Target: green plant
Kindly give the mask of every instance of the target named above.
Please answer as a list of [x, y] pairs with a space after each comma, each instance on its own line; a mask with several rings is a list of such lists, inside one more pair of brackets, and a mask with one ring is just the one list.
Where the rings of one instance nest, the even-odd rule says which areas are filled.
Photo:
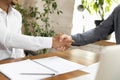
[[81, 5], [79, 5], [79, 9], [83, 10], [86, 9], [87, 9], [87, 11], [91, 14], [95, 13], [96, 12], [101, 18], [101, 20], [104, 20], [105, 13], [109, 11], [110, 11], [111, 7], [113, 2], [117, 2], [117, 0], [81, 0]]
[[[60, 10], [58, 10], [56, 1], [54, 0], [41, 0], [44, 1], [43, 7], [43, 11], [42, 9], [43, 12], [42, 12], [38, 11], [38, 8], [36, 7], [31, 6], [28, 8], [27, 9], [22, 6], [18, 4], [14, 7], [22, 14], [23, 22], [22, 20], [23, 24], [23, 33], [27, 35], [37, 36], [41, 36], [48, 37], [55, 35], [55, 30], [54, 32], [53, 27], [51, 23], [50, 22], [50, 15], [54, 14], [55, 13], [59, 15], [59, 14], [63, 12]], [[47, 51], [47, 49], [42, 49], [44, 50], [37, 51], [37, 54], [42, 53], [46, 53]]]

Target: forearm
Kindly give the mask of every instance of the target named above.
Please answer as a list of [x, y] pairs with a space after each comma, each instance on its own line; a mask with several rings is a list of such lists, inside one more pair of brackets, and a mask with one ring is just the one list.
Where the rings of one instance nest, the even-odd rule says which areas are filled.
[[38, 37], [30, 36], [19, 34], [8, 33], [6, 36], [5, 41], [4, 43], [6, 47], [17, 48], [29, 50], [37, 50], [45, 48], [51, 48], [52, 46], [52, 38], [50, 37]]
[[112, 17], [109, 17], [109, 18], [99, 25], [98, 27], [83, 33], [84, 34], [80, 34], [72, 35], [72, 38], [75, 42], [71, 45], [75, 46], [79, 46], [91, 43], [101, 40], [106, 39], [107, 36], [111, 34], [114, 30], [113, 24]]
[[97, 27], [82, 34], [80, 34], [72, 35], [72, 37], [74, 41], [75, 42], [71, 45], [75, 46], [79, 46], [87, 44], [92, 43], [96, 41], [103, 40], [104, 39], [114, 31], [114, 25], [115, 27], [114, 20], [115, 22], [117, 18], [115, 18], [115, 16], [118, 12], [119, 10], [119, 6], [117, 10], [116, 8], [109, 17], [105, 20], [98, 26]]
[[104, 39], [105, 37], [97, 33], [97, 35], [94, 29], [89, 31], [88, 31], [82, 34], [80, 34], [72, 35], [72, 39], [74, 40], [74, 43], [71, 45], [76, 46], [80, 46], [84, 45], [95, 42], [96, 41], [98, 41]]

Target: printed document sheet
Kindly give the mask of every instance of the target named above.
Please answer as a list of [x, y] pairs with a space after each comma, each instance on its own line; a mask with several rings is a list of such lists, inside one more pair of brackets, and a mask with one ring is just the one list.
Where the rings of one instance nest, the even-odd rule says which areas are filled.
[[[39, 59], [31, 60], [30, 59], [16, 62], [4, 64], [0, 65], [0, 72], [7, 76], [10, 80], [38, 80], [49, 77], [54, 76], [52, 75], [48, 75], [50, 74], [54, 74], [56, 75], [72, 71], [77, 70], [81, 68], [85, 67], [85, 66], [78, 64], [74, 62], [69, 61], [65, 59], [55, 56], [53, 57], [43, 58]], [[26, 76], [25, 74], [26, 72]], [[43, 74], [45, 75], [42, 75]]]
[[85, 67], [81, 69], [80, 70], [84, 71], [89, 73], [89, 74], [81, 76], [80, 76], [70, 79], [67, 80], [95, 80], [98, 69], [99, 65], [99, 62], [98, 62], [96, 63], [95, 63], [91, 65]]
[[52, 75], [22, 75], [22, 73], [47, 73], [45, 72], [50, 73], [54, 73], [54, 72], [48, 69], [43, 66], [37, 64], [30, 60], [25, 60], [23, 61], [22, 61], [11, 63], [0, 65], [0, 72], [4, 74], [11, 80], [37, 80], [41, 79], [45, 77], [49, 77]]
[[35, 61], [41, 64], [53, 69], [56, 73], [56, 74], [60, 74], [72, 71], [77, 70], [81, 68], [86, 67], [82, 65], [74, 62], [72, 62], [68, 60], [55, 56], [56, 57], [51, 57], [40, 59], [36, 59]]

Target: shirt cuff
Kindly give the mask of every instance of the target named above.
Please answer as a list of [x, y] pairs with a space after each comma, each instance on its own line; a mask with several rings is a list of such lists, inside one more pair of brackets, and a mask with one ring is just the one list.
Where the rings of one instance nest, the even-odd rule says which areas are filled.
[[44, 47], [47, 48], [52, 48], [52, 37], [44, 37], [44, 42], [45, 40]]

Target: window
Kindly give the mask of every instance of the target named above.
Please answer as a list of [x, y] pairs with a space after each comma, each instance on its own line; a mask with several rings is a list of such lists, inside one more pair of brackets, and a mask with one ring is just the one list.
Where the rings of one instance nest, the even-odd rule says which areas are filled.
[[[86, 31], [96, 27], [94, 23], [94, 19], [95, 20], [100, 18], [98, 16], [94, 14], [94, 15], [89, 14], [86, 10], [82, 12], [78, 11], [78, 9], [77, 8], [81, 1], [82, 0], [75, 0], [74, 8], [73, 17], [73, 27], [71, 31], [72, 36], [73, 35], [77, 33], [82, 33]], [[108, 13], [106, 13], [105, 18], [106, 19], [111, 13], [116, 6], [115, 2], [112, 7], [110, 12]], [[113, 37], [114, 39], [114, 34], [113, 32], [111, 39], [114, 40]]]

